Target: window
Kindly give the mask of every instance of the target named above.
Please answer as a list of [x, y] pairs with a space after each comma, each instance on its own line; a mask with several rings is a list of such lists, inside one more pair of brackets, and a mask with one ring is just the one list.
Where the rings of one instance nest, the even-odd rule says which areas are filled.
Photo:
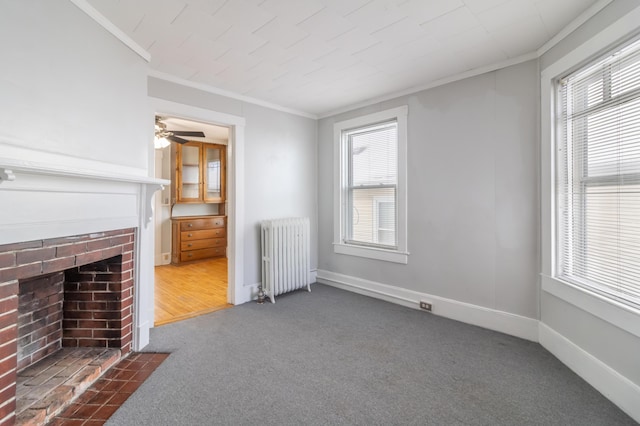
[[556, 187], [557, 259], [556, 276], [575, 285], [586, 287], [606, 297], [636, 308], [640, 307], [640, 41], [636, 41], [595, 62], [588, 65], [559, 80], [557, 85], [559, 102]]
[[407, 264], [406, 239], [406, 127], [407, 107], [401, 107], [334, 124], [336, 153], [335, 226], [335, 237], [334, 246], [337, 253], [353, 255]]
[[387, 197], [375, 197], [374, 200], [373, 210], [374, 214], [374, 241], [372, 242], [385, 246], [395, 246], [397, 233], [396, 228], [396, 219], [395, 198]]

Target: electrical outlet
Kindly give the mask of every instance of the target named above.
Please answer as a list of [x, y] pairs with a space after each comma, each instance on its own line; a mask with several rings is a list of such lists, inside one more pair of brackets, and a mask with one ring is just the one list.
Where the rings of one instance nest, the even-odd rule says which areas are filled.
[[433, 311], [432, 310], [432, 304], [428, 302], [422, 301], [420, 301], [420, 308], [429, 312]]
[[163, 262], [168, 262], [170, 259], [170, 254], [168, 253], [164, 253], [163, 252], [162, 257]]

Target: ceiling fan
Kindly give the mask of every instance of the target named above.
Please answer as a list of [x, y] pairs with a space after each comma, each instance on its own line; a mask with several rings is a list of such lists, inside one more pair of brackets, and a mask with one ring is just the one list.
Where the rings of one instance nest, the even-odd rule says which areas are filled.
[[189, 141], [180, 137], [180, 136], [191, 137], [205, 137], [205, 134], [201, 131], [190, 131], [168, 130], [166, 125], [163, 121], [162, 122], [163, 118], [159, 116], [155, 116], [155, 135], [156, 139], [165, 139], [182, 144], [186, 143]]

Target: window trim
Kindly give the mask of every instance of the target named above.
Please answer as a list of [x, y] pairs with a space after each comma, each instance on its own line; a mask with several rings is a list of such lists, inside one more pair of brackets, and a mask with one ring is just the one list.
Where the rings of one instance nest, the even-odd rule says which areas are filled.
[[[407, 237], [407, 127], [408, 105], [394, 108], [335, 123], [334, 128], [334, 240], [333, 244], [335, 253], [405, 264], [408, 264]], [[376, 124], [393, 120], [397, 120], [398, 148], [397, 193], [397, 249], [390, 249], [351, 244], [345, 241], [344, 231], [345, 227], [344, 208], [345, 199], [343, 187], [348, 181], [346, 162], [348, 161], [348, 156], [343, 143], [342, 133], [347, 130]]]
[[[638, 336], [640, 328], [634, 325], [640, 317], [640, 311], [629, 306], [620, 304], [610, 299], [606, 299], [584, 287], [579, 287], [557, 278], [557, 260], [556, 245], [557, 235], [556, 198], [555, 183], [557, 177], [555, 167], [556, 162], [555, 153], [556, 142], [559, 137], [559, 128], [555, 120], [555, 112], [558, 107], [555, 92], [556, 88], [555, 83], [558, 79], [587, 61], [596, 59], [606, 49], [612, 49], [626, 39], [630, 40], [635, 34], [628, 29], [638, 27], [635, 23], [640, 20], [640, 8], [636, 8], [617, 21], [615, 25], [611, 25], [555, 62], [541, 70], [541, 121], [541, 175], [540, 179], [541, 197], [540, 219], [541, 223], [541, 290], [548, 293], [601, 319], [615, 325], [621, 329]], [[634, 322], [629, 320], [635, 318]]]

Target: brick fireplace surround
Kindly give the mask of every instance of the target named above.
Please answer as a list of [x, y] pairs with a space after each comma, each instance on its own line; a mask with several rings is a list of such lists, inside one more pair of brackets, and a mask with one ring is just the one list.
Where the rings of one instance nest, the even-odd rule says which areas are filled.
[[135, 229], [119, 230], [67, 237], [0, 245], [0, 426], [12, 425], [15, 420], [16, 398], [16, 373], [63, 347], [97, 347], [120, 348], [123, 355], [129, 353], [132, 345]]

